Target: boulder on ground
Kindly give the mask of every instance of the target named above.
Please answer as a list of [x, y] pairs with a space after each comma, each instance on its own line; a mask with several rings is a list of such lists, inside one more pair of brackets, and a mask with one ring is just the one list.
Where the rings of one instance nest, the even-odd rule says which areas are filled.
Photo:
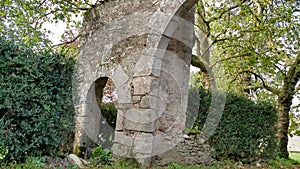
[[71, 164], [76, 165], [80, 168], [82, 168], [80, 169], [84, 168], [84, 165], [82, 161], [79, 157], [74, 154], [69, 154], [67, 157], [67, 159]]

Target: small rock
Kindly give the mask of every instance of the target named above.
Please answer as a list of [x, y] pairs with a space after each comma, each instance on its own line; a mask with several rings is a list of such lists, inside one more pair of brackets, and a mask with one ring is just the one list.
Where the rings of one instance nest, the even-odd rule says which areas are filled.
[[261, 167], [262, 166], [260, 162], [256, 162], [256, 165], [257, 167]]
[[187, 140], [191, 140], [191, 137], [185, 134], [184, 133], [183, 138]]
[[80, 168], [84, 168], [84, 166], [81, 159], [74, 154], [69, 154], [67, 157], [67, 159], [71, 164], [76, 165]]
[[[237, 162], [234, 164], [240, 168], [243, 168], [243, 163], [239, 161], [240, 162]], [[259, 165], [258, 167], [260, 167]]]
[[88, 166], [90, 163], [87, 161], [83, 159], [80, 159], [85, 166]]
[[197, 153], [193, 152], [192, 151], [191, 156], [197, 156]]

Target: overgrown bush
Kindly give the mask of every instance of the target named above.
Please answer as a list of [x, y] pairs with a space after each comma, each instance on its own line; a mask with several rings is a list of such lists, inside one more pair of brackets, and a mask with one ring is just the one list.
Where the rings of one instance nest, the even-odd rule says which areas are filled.
[[73, 123], [74, 112], [72, 103], [71, 80], [72, 73], [75, 61], [71, 57], [67, 57], [63, 55], [43, 52], [37, 52], [26, 46], [0, 37], [0, 148], [8, 148], [8, 153], [4, 160], [13, 160], [22, 161], [27, 156], [51, 155], [58, 152], [59, 149], [68, 147], [72, 141], [74, 124]]
[[[275, 126], [277, 119], [276, 113], [277, 113], [276, 109], [269, 103], [263, 102], [257, 102], [257, 103], [246, 98], [232, 93], [227, 93], [225, 108], [222, 117], [222, 118], [215, 132], [209, 141], [214, 151], [213, 152], [217, 159], [222, 160], [227, 159], [231, 159], [244, 162], [250, 162], [261, 159], [276, 158], [276, 137], [275, 135], [276, 131]], [[195, 123], [193, 127], [203, 128], [210, 104], [211, 98], [211, 94], [202, 88], [199, 89], [201, 99], [199, 113]]]

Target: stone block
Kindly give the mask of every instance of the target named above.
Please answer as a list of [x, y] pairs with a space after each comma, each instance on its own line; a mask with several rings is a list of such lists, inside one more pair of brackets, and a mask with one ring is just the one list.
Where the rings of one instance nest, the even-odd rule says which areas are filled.
[[113, 146], [113, 154], [117, 156], [124, 157], [132, 158], [134, 157], [132, 147], [129, 147], [121, 144], [115, 143]]
[[132, 108], [132, 104], [130, 103], [119, 103], [118, 101], [118, 104], [116, 106], [117, 109], [120, 110], [125, 111], [131, 108]]
[[118, 131], [123, 131], [124, 129], [123, 123], [124, 119], [124, 115], [122, 111], [120, 110], [118, 110], [116, 122], [116, 126], [115, 130]]
[[164, 78], [166, 82], [174, 81], [174, 83], [172, 86], [178, 85], [177, 86], [177, 88], [181, 90], [181, 87], [188, 87], [189, 75], [190, 69], [189, 65], [184, 62], [180, 57], [175, 54], [168, 52], [165, 56], [164, 63], [162, 67], [162, 73], [161, 77], [164, 76], [166, 76]]
[[134, 141], [133, 138], [130, 137], [125, 135], [125, 133], [123, 132], [116, 131], [115, 134], [114, 143], [117, 143], [128, 147], [132, 147], [134, 142], [132, 141]]
[[162, 142], [162, 135], [160, 134], [155, 133], [155, 135], [153, 137], [153, 147], [152, 154], [155, 155], [159, 154], [161, 148]]
[[124, 129], [127, 130], [131, 130], [143, 132], [154, 132], [156, 128], [155, 127], [155, 122], [143, 123], [136, 122], [126, 119], [124, 119], [123, 126], [124, 124]]
[[166, 29], [165, 30], [163, 34], [169, 37], [170, 37], [174, 38], [183, 43], [187, 46], [191, 48], [193, 48], [194, 42], [189, 40], [192, 38], [193, 38], [193, 34], [190, 32], [193, 32], [194, 28], [194, 24], [191, 22], [183, 18], [178, 16], [174, 16], [173, 18]]
[[132, 99], [131, 100], [133, 104], [140, 103], [141, 101], [141, 96], [132, 96]]
[[147, 46], [146, 44], [147, 48], [144, 50], [146, 50], [145, 52], [150, 54], [150, 56], [154, 56], [155, 52], [154, 51], [158, 49], [157, 47], [162, 36], [160, 36], [162, 35], [155, 32], [150, 32], [146, 35], [148, 35], [147, 38]]
[[167, 165], [173, 162], [179, 163], [179, 164], [184, 162], [184, 158], [185, 159], [182, 153], [181, 153], [173, 147], [172, 149], [168, 149], [167, 151], [163, 151], [162, 153], [158, 154], [156, 158], [160, 160], [156, 161], [156, 163], [159, 165], [163, 165], [161, 166]]
[[[144, 157], [151, 156], [153, 149], [153, 144], [151, 143], [145, 143], [141, 140], [140, 139], [139, 143], [135, 143], [134, 152], [134, 153], [138, 153], [142, 155], [143, 153]], [[141, 158], [143, 157], [138, 157]]]
[[179, 4], [181, 4], [183, 0], [173, 1], [175, 0], [162, 0], [162, 2], [160, 4], [160, 8], [162, 12], [164, 12], [165, 15], [167, 15], [167, 17], [173, 17], [174, 13], [175, 14], [177, 7], [178, 9]]
[[102, 58], [101, 59], [100, 65], [99, 63], [98, 66], [103, 66], [101, 65], [109, 64], [111, 53], [112, 44], [106, 44], [103, 46], [103, 50], [98, 50], [96, 53], [96, 55], [98, 58]]
[[162, 36], [159, 43], [158, 48], [158, 49], [162, 49], [160, 50], [164, 51], [164, 52], [161, 52], [160, 51], [160, 55], [156, 55], [156, 57], [163, 59], [164, 57], [165, 52], [166, 48], [167, 49], [168, 46], [170, 41], [170, 38], [165, 36]]
[[148, 124], [156, 121], [159, 117], [156, 110], [150, 109], [143, 109], [131, 108], [124, 113], [126, 120], [129, 120], [133, 122], [144, 124]]
[[140, 103], [140, 108], [149, 109], [157, 110], [158, 98], [156, 96], [152, 96], [146, 95], [148, 96], [143, 96]]
[[125, 84], [123, 84], [123, 85], [117, 88], [118, 100], [118, 104], [130, 104], [131, 102], [131, 95], [129, 87], [129, 85]]
[[157, 96], [158, 92], [159, 85], [159, 81], [158, 78], [150, 76], [147, 76], [143, 77], [135, 77], [132, 82], [133, 88], [133, 94], [136, 95], [148, 95], [146, 94]]
[[162, 60], [151, 55], [153, 55], [154, 55], [156, 51], [155, 50], [150, 52], [152, 53], [146, 53], [140, 57], [140, 58], [137, 62], [134, 68], [134, 77], [145, 76], [152, 76], [159, 77], [161, 69], [162, 64]]
[[141, 154], [141, 155], [137, 153], [135, 156], [136, 159], [137, 157], [137, 160], [141, 165], [142, 168], [149, 168], [147, 167], [151, 166], [152, 161], [152, 157], [148, 156], [150, 155], [145, 155]]
[[115, 69], [114, 69], [113, 73], [112, 77], [113, 75], [112, 79], [116, 88], [122, 87], [122, 86], [128, 81], [129, 77], [125, 72], [120, 65]]
[[148, 26], [149, 32], [150, 33], [155, 34], [159, 34], [159, 35], [163, 34], [163, 33], [166, 28], [168, 24], [169, 16], [168, 16], [163, 12], [159, 10], [157, 11], [156, 11], [152, 14], [147, 26]]
[[143, 154], [147, 154], [148, 156], [152, 154], [153, 150], [153, 144], [154, 139], [152, 134], [146, 133], [142, 133], [138, 135], [137, 135], [134, 140], [134, 152], [136, 153]]

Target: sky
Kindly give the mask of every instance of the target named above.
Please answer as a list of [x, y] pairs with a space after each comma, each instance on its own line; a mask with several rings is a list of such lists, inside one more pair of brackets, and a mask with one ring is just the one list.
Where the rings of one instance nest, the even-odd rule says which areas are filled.
[[44, 24], [43, 28], [47, 29], [48, 31], [48, 28], [51, 32], [49, 36], [50, 40], [52, 41], [53, 45], [56, 45], [61, 43], [61, 36], [64, 32], [66, 29], [66, 24], [62, 22], [54, 23], [50, 23], [48, 22]]

